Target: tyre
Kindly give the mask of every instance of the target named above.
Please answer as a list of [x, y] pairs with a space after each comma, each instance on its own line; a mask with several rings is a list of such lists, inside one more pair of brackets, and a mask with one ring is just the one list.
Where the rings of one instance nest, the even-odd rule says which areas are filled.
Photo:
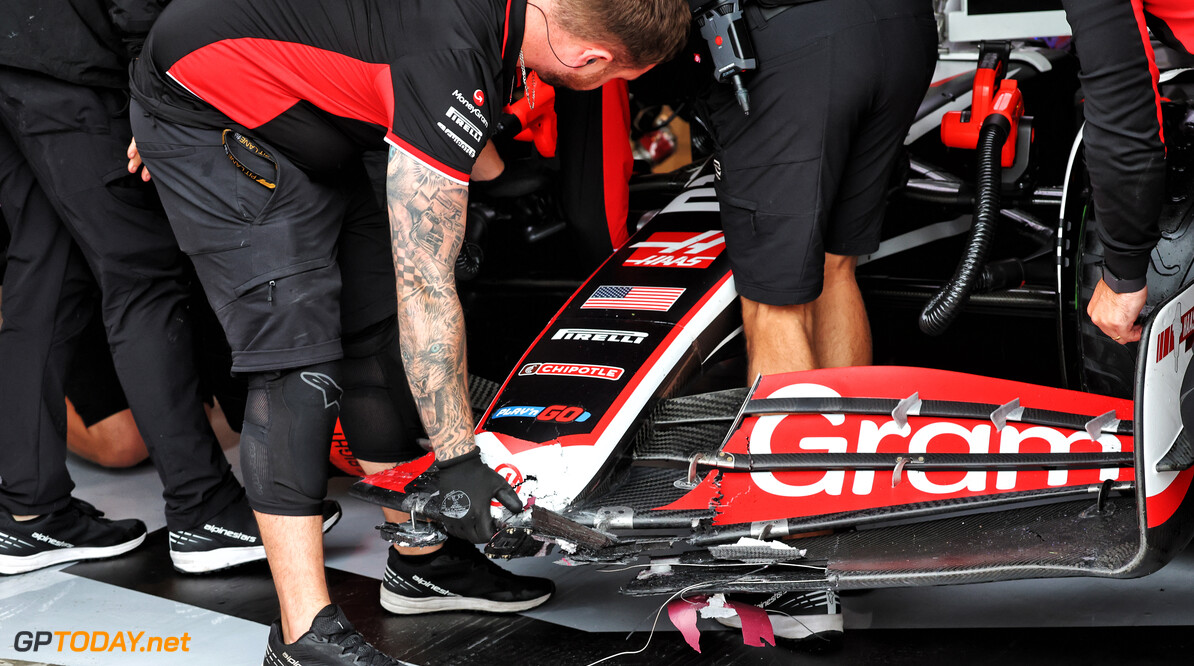
[[[1186, 124], [1187, 115], [1194, 112], [1194, 102], [1165, 104], [1165, 134], [1167, 141], [1167, 171], [1166, 198], [1159, 220], [1162, 237], [1151, 254], [1148, 272], [1148, 301], [1141, 316], [1147, 316], [1155, 306], [1169, 297], [1194, 278], [1194, 200], [1194, 124]], [[1091, 201], [1085, 201], [1081, 216], [1076, 293], [1081, 389], [1089, 392], [1125, 398], [1132, 398], [1139, 343], [1119, 344], [1101, 332], [1090, 320], [1085, 309], [1101, 276], [1104, 248], [1097, 232], [1098, 224]]]

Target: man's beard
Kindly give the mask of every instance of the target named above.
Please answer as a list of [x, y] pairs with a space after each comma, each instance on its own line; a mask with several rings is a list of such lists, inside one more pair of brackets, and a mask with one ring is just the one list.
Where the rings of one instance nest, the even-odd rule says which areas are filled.
[[574, 90], [591, 90], [599, 87], [603, 81], [603, 75], [599, 68], [594, 68], [593, 72], [589, 73], [578, 70], [568, 70], [556, 72], [535, 72], [541, 81], [556, 88], [562, 87]]

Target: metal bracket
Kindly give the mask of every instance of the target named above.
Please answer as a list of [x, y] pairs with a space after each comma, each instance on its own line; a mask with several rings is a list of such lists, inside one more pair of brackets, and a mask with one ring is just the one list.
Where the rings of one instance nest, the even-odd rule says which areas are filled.
[[994, 410], [990, 415], [990, 419], [996, 427], [997, 431], [1001, 431], [1005, 427], [1008, 420], [1018, 421], [1023, 417], [1024, 408], [1020, 406], [1019, 398], [1016, 398]]
[[673, 485], [679, 489], [690, 490], [696, 488], [699, 484], [697, 477], [697, 472], [698, 464], [703, 455], [702, 453], [695, 453], [690, 457], [687, 472], [686, 478], [675, 481]]
[[761, 540], [766, 540], [772, 537], [786, 536], [788, 534], [786, 518], [766, 521], [757, 521], [751, 523], [750, 533], [751, 537]]
[[598, 531], [617, 528], [629, 528], [633, 527], [633, 520], [635, 512], [633, 508], [626, 506], [607, 506], [598, 509], [594, 527]]
[[901, 430], [907, 426], [907, 417], [918, 415], [922, 404], [918, 392], [914, 392], [913, 394], [901, 400], [892, 411], [891, 416]]
[[1099, 514], [1104, 514], [1106, 507], [1106, 502], [1113, 485], [1111, 479], [1106, 479], [1101, 485], [1099, 491], [1096, 505], [1096, 509]]
[[745, 415], [748, 405], [756, 392], [763, 377], [761, 373], [757, 374], [747, 394], [721, 444], [717, 450], [722, 452], [740, 425]]
[[385, 540], [403, 547], [421, 547], [437, 545], [447, 540], [448, 535], [431, 523], [421, 522], [416, 522], [413, 514], [410, 522], [396, 523], [388, 522], [376, 528], [380, 531], [381, 537]]
[[893, 471], [892, 482], [892, 488], [896, 487], [901, 483], [905, 466], [913, 460], [909, 457], [900, 456], [896, 458], [896, 465]]
[[1098, 441], [1102, 432], [1113, 432], [1118, 428], [1119, 421], [1116, 417], [1114, 409], [1091, 419], [1085, 424], [1085, 430], [1091, 440]]

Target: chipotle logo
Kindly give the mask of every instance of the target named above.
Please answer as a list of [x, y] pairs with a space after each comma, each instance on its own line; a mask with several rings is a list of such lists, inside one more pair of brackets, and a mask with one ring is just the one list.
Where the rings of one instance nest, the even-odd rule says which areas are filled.
[[566, 363], [527, 363], [519, 371], [519, 376], [530, 376], [534, 375], [580, 377], [596, 378], [615, 381], [621, 378], [624, 373], [624, 368], [610, 366]]

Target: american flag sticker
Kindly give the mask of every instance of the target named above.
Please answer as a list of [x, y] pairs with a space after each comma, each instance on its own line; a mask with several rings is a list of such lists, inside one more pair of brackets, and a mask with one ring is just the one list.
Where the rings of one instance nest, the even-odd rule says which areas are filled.
[[599, 286], [580, 308], [582, 309], [620, 309], [631, 310], [668, 311], [684, 292], [685, 288], [625, 286]]

